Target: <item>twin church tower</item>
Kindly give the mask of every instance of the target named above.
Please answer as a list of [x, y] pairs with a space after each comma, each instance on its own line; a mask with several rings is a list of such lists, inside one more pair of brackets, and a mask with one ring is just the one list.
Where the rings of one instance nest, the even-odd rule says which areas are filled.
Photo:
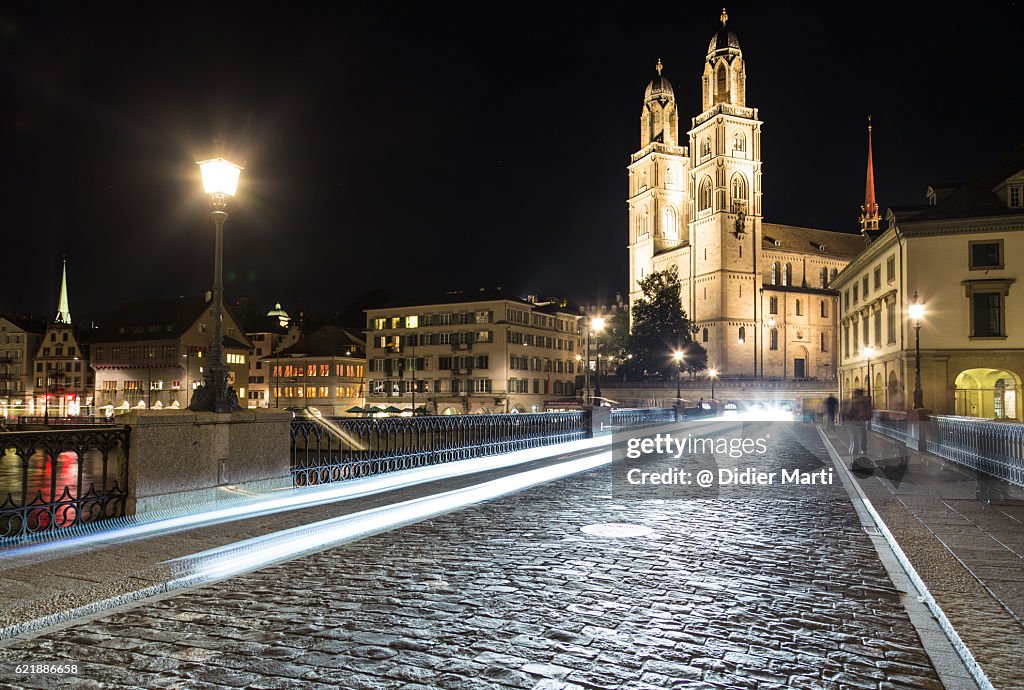
[[640, 120], [640, 149], [632, 155], [629, 167], [629, 227], [630, 305], [641, 295], [638, 282], [651, 273], [675, 266], [681, 279], [683, 306], [696, 328], [695, 339], [708, 350], [708, 364], [725, 376], [832, 379], [836, 374], [836, 295], [829, 287], [834, 276], [866, 245], [860, 235], [766, 223], [762, 219], [761, 119], [746, 101], [746, 62], [737, 37], [728, 25], [728, 15], [723, 8], [720, 29], [711, 37], [702, 73], [702, 112], [691, 120], [689, 131], [680, 132], [679, 104], [659, 59], [656, 76], [647, 85]]

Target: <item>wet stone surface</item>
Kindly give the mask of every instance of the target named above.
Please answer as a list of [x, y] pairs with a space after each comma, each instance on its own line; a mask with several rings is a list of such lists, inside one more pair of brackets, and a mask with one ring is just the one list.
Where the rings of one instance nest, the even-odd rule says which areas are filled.
[[[635, 500], [619, 491], [611, 498], [611, 471], [602, 469], [274, 567], [0, 647], [0, 687], [279, 688], [537, 688], [548, 690], [615, 688], [942, 688], [919, 640], [841, 485], [776, 487], [724, 494], [715, 500]], [[766, 470], [814, 462], [808, 450], [823, 453], [814, 428], [774, 426], [770, 454], [756, 462]], [[14, 664], [57, 663], [64, 658], [79, 663], [77, 676], [14, 675]], [[624, 539], [581, 533], [580, 527], [603, 522], [644, 525], [654, 532]]]

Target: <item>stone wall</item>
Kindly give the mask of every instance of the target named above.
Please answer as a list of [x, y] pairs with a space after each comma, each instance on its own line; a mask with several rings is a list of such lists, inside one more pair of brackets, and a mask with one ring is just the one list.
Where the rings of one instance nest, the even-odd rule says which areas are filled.
[[292, 413], [266, 410], [249, 410], [226, 414], [166, 411], [135, 411], [120, 419], [131, 428], [129, 459], [129, 489], [128, 514], [181, 507], [185, 505], [211, 502], [237, 496], [231, 489], [242, 488], [252, 491], [271, 490], [291, 486], [289, 429]]

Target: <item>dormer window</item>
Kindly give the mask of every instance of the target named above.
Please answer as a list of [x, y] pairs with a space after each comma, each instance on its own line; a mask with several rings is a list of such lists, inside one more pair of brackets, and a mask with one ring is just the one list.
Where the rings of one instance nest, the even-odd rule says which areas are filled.
[[1010, 185], [1008, 189], [1008, 204], [1010, 208], [1022, 208], [1022, 185], [1018, 184], [1014, 185]]

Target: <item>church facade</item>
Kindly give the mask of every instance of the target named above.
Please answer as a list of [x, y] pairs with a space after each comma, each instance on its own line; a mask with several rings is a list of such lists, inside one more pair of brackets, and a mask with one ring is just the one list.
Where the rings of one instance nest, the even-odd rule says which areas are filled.
[[695, 337], [708, 351], [708, 365], [725, 377], [741, 377], [832, 380], [837, 374], [837, 293], [831, 287], [832, 279], [866, 246], [861, 235], [763, 222], [762, 208], [761, 122], [757, 110], [746, 103], [746, 63], [736, 35], [727, 27], [728, 17], [723, 9], [720, 28], [710, 40], [702, 77], [702, 112], [691, 119], [689, 131], [680, 131], [680, 106], [659, 59], [656, 76], [647, 85], [640, 120], [640, 149], [632, 155], [628, 170], [630, 306], [642, 295], [638, 282], [651, 273], [676, 267], [682, 284], [684, 309], [696, 328]]

